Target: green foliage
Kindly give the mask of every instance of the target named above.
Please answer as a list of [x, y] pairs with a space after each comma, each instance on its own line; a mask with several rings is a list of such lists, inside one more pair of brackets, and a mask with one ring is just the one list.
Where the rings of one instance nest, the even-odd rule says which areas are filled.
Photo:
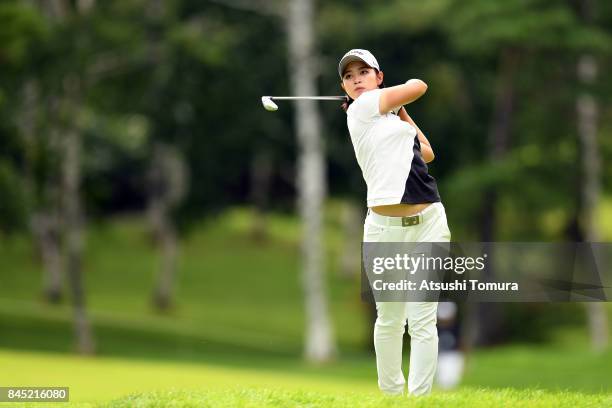
[[[281, 18], [206, 1], [176, 0], [164, 2], [161, 11], [150, 10], [146, 0], [97, 1], [91, 11], [79, 15], [72, 1], [64, 18], [47, 16], [40, 3], [5, 1], [0, 6], [0, 114], [0, 155], [12, 163], [28, 157], [28, 166], [37, 170], [34, 191], [41, 191], [45, 175], [57, 175], [62, 133], [71, 126], [77, 126], [84, 137], [84, 200], [92, 216], [143, 207], [146, 200], [145, 176], [150, 164], [150, 146], [157, 141], [174, 144], [186, 159], [192, 182], [186, 199], [176, 213], [182, 229], [189, 229], [198, 218], [214, 214], [228, 205], [250, 201], [253, 157], [264, 151], [273, 163], [268, 203], [279, 210], [294, 209], [296, 143], [292, 128], [293, 111], [289, 102], [273, 115], [262, 110], [258, 99], [264, 94], [289, 94], [285, 30]], [[437, 158], [428, 167], [438, 182], [458, 239], [473, 233], [478, 222], [477, 202], [487, 188], [495, 188], [509, 208], [537, 207], [539, 218], [564, 207], [563, 217], [569, 218], [576, 195], [577, 136], [575, 106], [577, 95], [586, 89], [596, 97], [602, 110], [599, 117], [604, 193], [609, 192], [611, 166], [609, 97], [612, 83], [603, 73], [609, 68], [612, 10], [606, 2], [593, 1], [595, 16], [589, 24], [579, 17], [572, 3], [547, 0], [469, 1], [439, 0], [419, 1], [329, 1], [317, 3], [316, 33], [320, 59], [320, 94], [341, 94], [335, 67], [340, 56], [352, 47], [370, 48], [380, 60], [388, 87], [418, 76], [429, 84], [427, 95], [406, 108], [431, 142]], [[330, 195], [364, 200], [365, 188], [347, 133], [344, 113], [334, 103], [321, 103]], [[513, 49], [518, 57], [513, 85], [516, 101], [510, 123], [510, 155], [497, 163], [488, 163], [487, 138], [494, 123], [493, 110], [502, 50]], [[35, 81], [38, 91], [35, 142], [10, 144], [19, 134], [24, 107], [24, 84]], [[576, 82], [576, 55], [590, 51], [600, 63], [598, 81], [587, 89]], [[75, 78], [82, 84], [75, 111], [66, 108], [66, 79]], [[502, 224], [500, 231], [511, 239], [514, 230]], [[554, 239], [541, 228], [529, 233]], [[520, 200], [515, 190], [520, 182]]]
[[41, 15], [34, 8], [24, 5], [24, 2], [14, 1], [3, 1], [0, 5], [0, 63], [15, 66], [22, 66], [32, 61], [31, 56], [49, 33], [47, 23]]
[[449, 9], [445, 24], [450, 31], [452, 40], [459, 50], [477, 55], [490, 53], [505, 47], [534, 50], [559, 49], [578, 51], [601, 52], [610, 50], [610, 34], [599, 28], [582, 24], [567, 2], [559, 2], [547, 0], [509, 0], [501, 2], [495, 2], [484, 0], [472, 0], [470, 1], [456, 1]]
[[177, 53], [184, 53], [192, 58], [195, 63], [204, 64], [216, 69], [220, 69], [231, 62], [227, 59], [228, 49], [236, 47], [239, 42], [244, 40], [244, 32], [237, 29], [222, 22], [202, 16], [197, 16], [184, 24], [179, 25], [168, 33], [168, 39], [172, 47], [175, 48]]
[[366, 13], [371, 18], [368, 18], [366, 28], [371, 32], [379, 34], [383, 34], [388, 31], [401, 34], [408, 35], [432, 29], [439, 25], [440, 19], [444, 18], [451, 4], [451, 0], [433, 0], [424, 2], [416, 0], [405, 1], [399, 0], [388, 2], [369, 2], [370, 7]]

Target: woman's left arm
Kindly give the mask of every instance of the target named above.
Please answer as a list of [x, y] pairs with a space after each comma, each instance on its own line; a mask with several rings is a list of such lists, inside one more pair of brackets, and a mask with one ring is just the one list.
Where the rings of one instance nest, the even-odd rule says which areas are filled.
[[434, 160], [435, 156], [428, 140], [423, 133], [412, 119], [407, 113], [403, 105], [399, 111], [399, 115], [400, 119], [412, 125], [417, 131], [418, 138], [420, 142], [422, 157], [426, 164]]

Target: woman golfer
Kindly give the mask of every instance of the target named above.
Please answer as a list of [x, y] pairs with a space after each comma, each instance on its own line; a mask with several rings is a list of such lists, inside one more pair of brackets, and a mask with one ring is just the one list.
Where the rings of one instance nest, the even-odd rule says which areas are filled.
[[[342, 88], [350, 98], [343, 106], [347, 116], [347, 123], [357, 160], [367, 185], [367, 199], [368, 213], [364, 225], [363, 242], [450, 242], [451, 236], [435, 180], [428, 172], [427, 163], [433, 160], [434, 154], [427, 139], [402, 106], [416, 100], [425, 93], [427, 86], [422, 80], [412, 79], [401, 85], [390, 87], [383, 86], [383, 74], [375, 57], [368, 50], [354, 49], [343, 55], [338, 67]], [[374, 330], [374, 337], [379, 389], [386, 394], [403, 394], [405, 381], [402, 369], [402, 345], [406, 322], [411, 340], [410, 364], [408, 378], [408, 392], [416, 396], [430, 393], [437, 365], [438, 339], [436, 324], [437, 302], [380, 302], [376, 301], [377, 317]]]

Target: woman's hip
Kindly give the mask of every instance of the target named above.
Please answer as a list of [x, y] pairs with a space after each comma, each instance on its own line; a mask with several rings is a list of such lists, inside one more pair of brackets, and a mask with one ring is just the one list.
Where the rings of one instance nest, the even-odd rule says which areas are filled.
[[451, 238], [451, 234], [449, 229], [444, 206], [441, 202], [434, 202], [423, 210], [411, 216], [397, 217], [392, 217], [379, 214], [369, 209], [364, 224], [364, 229], [363, 242], [448, 242]]

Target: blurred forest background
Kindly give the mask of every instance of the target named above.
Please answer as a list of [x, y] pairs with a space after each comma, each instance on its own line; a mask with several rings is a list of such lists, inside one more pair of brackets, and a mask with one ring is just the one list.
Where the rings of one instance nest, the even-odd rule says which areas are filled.
[[[341, 375], [374, 378], [371, 334], [374, 310], [360, 299], [359, 259], [366, 190], [346, 128], [346, 117], [336, 102], [281, 103], [277, 113], [266, 112], [259, 101], [262, 95], [342, 95], [336, 63], [351, 48], [371, 49], [381, 65], [387, 87], [418, 77], [429, 85], [426, 95], [406, 108], [430, 141], [436, 156], [428, 169], [437, 180], [454, 241], [611, 241], [612, 237], [612, 80], [606, 73], [612, 66], [612, 2], [600, 0], [437, 0], [419, 1], [337, 0], [1, 0], [0, 5], [0, 348], [7, 350], [29, 350], [198, 361], [258, 366], [297, 357], [316, 362], [367, 360], [368, 370], [337, 369]], [[476, 304], [463, 314], [471, 330], [463, 337], [466, 349], [497, 345], [512, 357], [516, 345], [594, 351], [609, 360], [609, 303], [529, 304]], [[599, 367], [583, 387], [609, 387], [610, 373]], [[489, 372], [474, 369], [467, 383], [490, 384]], [[560, 351], [551, 353], [550, 373], [561, 370]], [[498, 371], [494, 358], [479, 365]], [[509, 357], [497, 363], [509, 368]], [[528, 376], [507, 381], [530, 381]]]

